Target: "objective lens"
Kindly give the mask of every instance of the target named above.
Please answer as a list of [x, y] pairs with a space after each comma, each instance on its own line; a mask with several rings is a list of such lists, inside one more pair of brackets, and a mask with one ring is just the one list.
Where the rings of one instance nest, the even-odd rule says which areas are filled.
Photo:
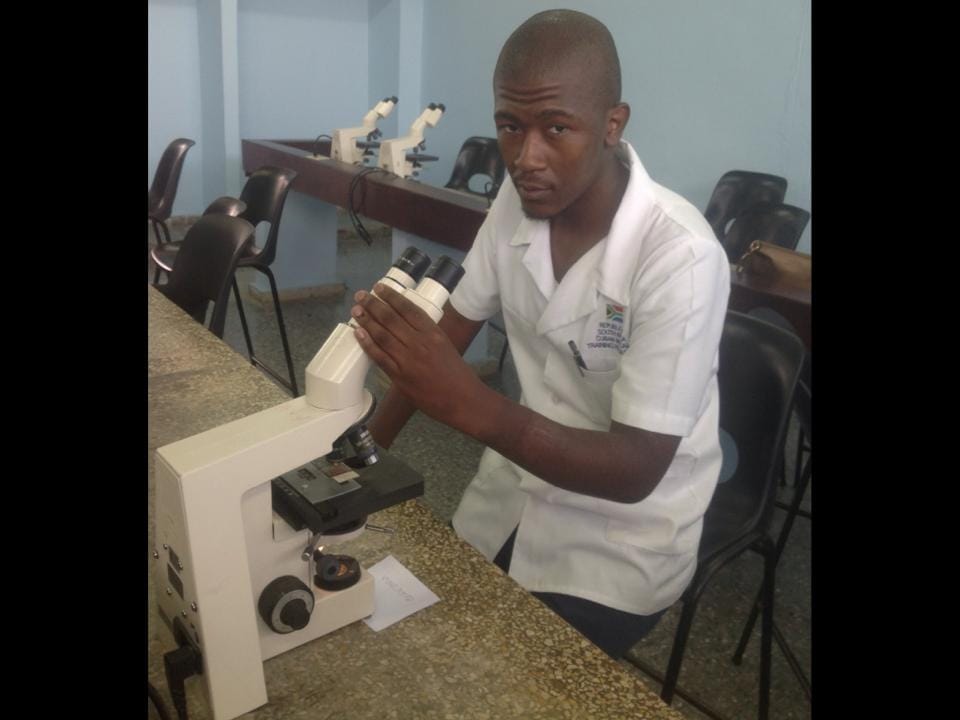
[[347, 436], [354, 449], [356, 456], [367, 466], [375, 464], [379, 459], [375, 443], [371, 435], [365, 425], [360, 425], [348, 433]]

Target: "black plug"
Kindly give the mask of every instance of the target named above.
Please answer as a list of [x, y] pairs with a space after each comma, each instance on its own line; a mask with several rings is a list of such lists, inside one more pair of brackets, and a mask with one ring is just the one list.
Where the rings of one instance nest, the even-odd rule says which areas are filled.
[[164, 666], [167, 683], [179, 720], [187, 720], [187, 707], [185, 685], [185, 679], [193, 675], [202, 673], [202, 658], [200, 652], [191, 645], [187, 644], [165, 654], [164, 659]]

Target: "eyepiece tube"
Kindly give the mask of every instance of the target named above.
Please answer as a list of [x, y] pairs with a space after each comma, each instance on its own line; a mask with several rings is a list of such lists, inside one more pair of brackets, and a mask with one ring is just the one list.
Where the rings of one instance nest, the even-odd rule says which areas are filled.
[[424, 278], [431, 278], [445, 288], [451, 294], [466, 271], [457, 263], [445, 255], [439, 257], [426, 272]]
[[394, 263], [392, 267], [396, 268], [405, 272], [416, 282], [419, 282], [430, 265], [430, 257], [412, 245], [404, 250]]

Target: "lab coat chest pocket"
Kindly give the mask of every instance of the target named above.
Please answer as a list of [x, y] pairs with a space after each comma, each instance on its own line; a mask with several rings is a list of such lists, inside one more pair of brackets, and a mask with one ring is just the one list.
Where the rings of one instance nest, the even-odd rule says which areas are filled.
[[554, 347], [548, 354], [544, 375], [545, 384], [554, 394], [592, 422], [604, 428], [609, 427], [612, 403], [612, 387], [619, 375], [619, 366], [609, 370], [584, 370], [582, 376], [578, 370], [572, 350], [568, 348], [565, 354]]

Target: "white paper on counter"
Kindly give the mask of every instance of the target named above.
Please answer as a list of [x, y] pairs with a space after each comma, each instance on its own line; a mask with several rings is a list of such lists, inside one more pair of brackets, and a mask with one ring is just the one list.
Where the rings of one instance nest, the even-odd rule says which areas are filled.
[[412, 614], [437, 602], [439, 598], [398, 561], [391, 554], [366, 570], [374, 577], [375, 612], [363, 621], [373, 630], [379, 631]]

